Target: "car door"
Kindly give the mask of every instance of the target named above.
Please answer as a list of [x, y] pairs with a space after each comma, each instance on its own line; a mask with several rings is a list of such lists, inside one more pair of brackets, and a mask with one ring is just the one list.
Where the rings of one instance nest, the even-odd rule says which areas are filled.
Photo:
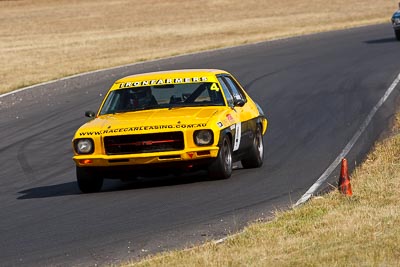
[[232, 114], [236, 119], [235, 122], [235, 133], [233, 137], [233, 142], [232, 147], [234, 154], [238, 155], [240, 154], [252, 145], [253, 135], [252, 128], [250, 124], [250, 119], [246, 107], [247, 100], [245, 95], [240, 87], [237, 83], [231, 76], [227, 75], [220, 75], [218, 79], [223, 89], [229, 106], [231, 106], [233, 111]]

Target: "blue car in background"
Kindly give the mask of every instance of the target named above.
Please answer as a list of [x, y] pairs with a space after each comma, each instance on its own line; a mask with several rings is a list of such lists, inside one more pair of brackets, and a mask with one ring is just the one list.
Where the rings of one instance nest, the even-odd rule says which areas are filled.
[[399, 10], [394, 13], [391, 20], [392, 20], [392, 23], [396, 38], [400, 41], [400, 2], [399, 5]]

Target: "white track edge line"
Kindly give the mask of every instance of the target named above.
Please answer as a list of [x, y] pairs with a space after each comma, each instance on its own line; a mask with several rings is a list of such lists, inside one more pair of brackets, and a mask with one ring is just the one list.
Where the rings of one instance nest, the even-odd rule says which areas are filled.
[[343, 158], [347, 156], [350, 151], [361, 135], [366, 129], [368, 127], [374, 116], [379, 109], [384, 103], [400, 81], [400, 72], [391, 85], [387, 90], [384, 95], [373, 108], [370, 112], [365, 120], [362, 124], [359, 129], [354, 135], [342, 151], [337, 157], [319, 178], [300, 199], [296, 203], [293, 207], [296, 207], [304, 203], [311, 198], [318, 189], [327, 179], [332, 173], [340, 163]]
[[[234, 46], [236, 45], [206, 50], [199, 51], [195, 52], [190, 52], [179, 55], [173, 56], [169, 56], [153, 59], [146, 61], [140, 61], [112, 67], [108, 67], [100, 69], [76, 74], [44, 82], [17, 89], [3, 94], [0, 94], [0, 98], [10, 95], [14, 94], [30, 89], [62, 81], [80, 77], [93, 74], [99, 73], [105, 71], [110, 71], [115, 70], [121, 68], [128, 68], [136, 66], [141, 64], [156, 63], [164, 60], [175, 59], [188, 56], [193, 56], [205, 53], [209, 53], [221, 51], [249, 46], [253, 46], [262, 44], [266, 42], [278, 41], [283, 40], [290, 39], [288, 38], [278, 38], [267, 41], [261, 41], [253, 43], [240, 45]], [[299, 37], [301, 36], [293, 36], [293, 38]]]
[[244, 47], [260, 45], [265, 43], [269, 43], [273, 42], [282, 41], [294, 38], [302, 38], [316, 35], [326, 33], [330, 33], [340, 31], [349, 31], [361, 28], [379, 25], [383, 23], [379, 23], [377, 24], [365, 25], [361, 25], [349, 28], [333, 30], [334, 31], [319, 32], [311, 33], [303, 35], [298, 35], [286, 37], [282, 37], [274, 38], [270, 40], [263, 40], [252, 43], [237, 45], [233, 45], [225, 47], [211, 49], [207, 49], [194, 52], [190, 52], [179, 55], [162, 57], [145, 61], [140, 61], [112, 67], [107, 67], [100, 69], [76, 74], [56, 79], [51, 80], [21, 88], [11, 91], [6, 93], [0, 94], [0, 98], [10, 95], [18, 93], [33, 88], [50, 84], [61, 81], [79, 77], [92, 74], [98, 73], [98, 72], [114, 70], [119, 68], [134, 67], [134, 66], [146, 63], [155, 63], [164, 60], [196, 55], [199, 54], [215, 52]]
[[104, 71], [108, 71], [121, 68], [132, 67], [145, 63], [153, 63], [163, 59], [154, 59], [156, 60], [152, 60], [144, 62], [137, 62], [129, 64], [113, 67], [100, 69], [98, 70], [90, 71], [64, 77], [57, 79], [52, 80], [32, 85], [18, 89], [2, 94], [0, 94], [0, 98], [10, 95], [14, 94], [34, 88], [58, 82], [75, 78], [82, 77], [88, 75], [99, 73]]

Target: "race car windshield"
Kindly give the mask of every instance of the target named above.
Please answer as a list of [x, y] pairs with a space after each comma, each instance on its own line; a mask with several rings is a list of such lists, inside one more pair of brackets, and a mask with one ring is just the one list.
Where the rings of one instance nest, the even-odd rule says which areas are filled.
[[108, 96], [100, 112], [100, 115], [127, 112], [142, 110], [164, 108], [186, 107], [207, 106], [224, 106], [225, 104], [221, 91], [217, 83], [203, 82], [201, 83], [173, 84], [155, 86], [151, 86], [128, 88], [120, 89], [112, 91]]

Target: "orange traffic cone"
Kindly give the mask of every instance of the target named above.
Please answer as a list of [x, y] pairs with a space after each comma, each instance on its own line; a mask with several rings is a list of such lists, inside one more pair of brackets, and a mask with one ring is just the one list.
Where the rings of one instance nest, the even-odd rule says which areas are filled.
[[340, 175], [338, 188], [341, 193], [348, 196], [352, 196], [352, 190], [349, 176], [348, 175], [348, 168], [347, 161], [344, 157], [344, 159], [342, 159], [341, 171]]

